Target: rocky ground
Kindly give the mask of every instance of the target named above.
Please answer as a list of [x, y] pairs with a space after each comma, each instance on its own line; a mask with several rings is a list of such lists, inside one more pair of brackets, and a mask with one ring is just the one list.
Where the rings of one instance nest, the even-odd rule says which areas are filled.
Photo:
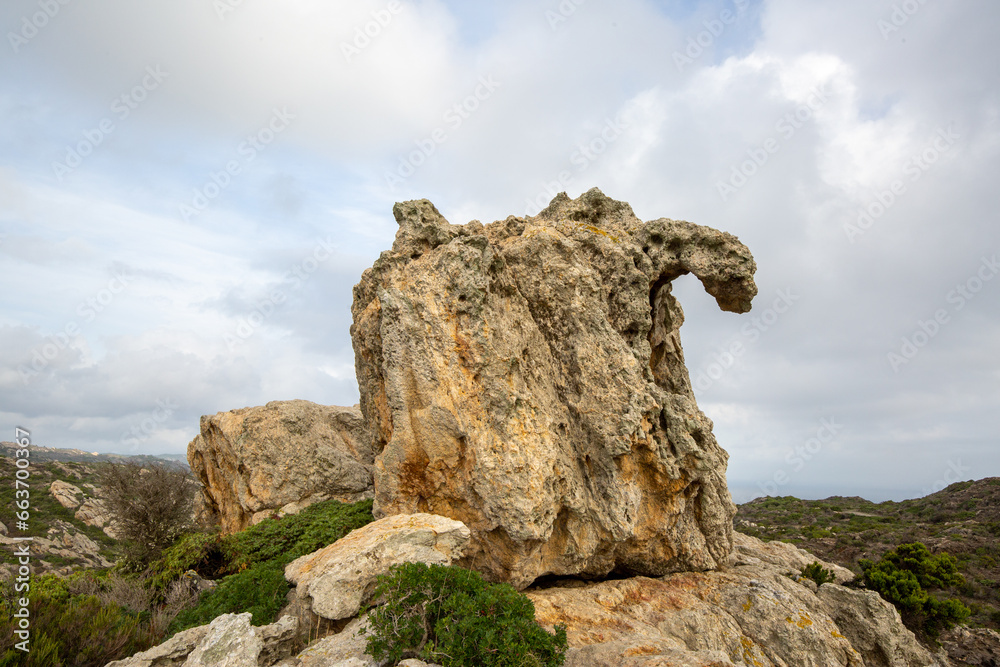
[[926, 497], [898, 502], [875, 503], [856, 497], [833, 497], [820, 500], [801, 500], [790, 496], [759, 498], [740, 506], [734, 522], [737, 530], [767, 540], [784, 540], [860, 573], [858, 561], [863, 558], [877, 560], [888, 550], [903, 543], [922, 542], [934, 553], [947, 552], [956, 558], [966, 583], [948, 594], [959, 598], [973, 610], [970, 624], [1000, 629], [1000, 478], [986, 478], [976, 481], [958, 482]]
[[[927, 650], [902, 625], [895, 610], [875, 593], [831, 583], [820, 586], [797, 575], [815, 557], [790, 545], [737, 535], [734, 552], [720, 571], [684, 572], [657, 578], [637, 576], [597, 581], [568, 578], [549, 580], [524, 591], [535, 605], [536, 618], [543, 626], [566, 625], [570, 645], [565, 664], [570, 667], [673, 666], [847, 667], [946, 666], [952, 664], [941, 649]], [[250, 626], [248, 614], [220, 616], [209, 625], [184, 631], [162, 645], [112, 664], [116, 667], [197, 664], [207, 655], [240, 655], [243, 664], [289, 667], [383, 667], [364, 653], [364, 605], [371, 600], [375, 577], [395, 563], [415, 560], [445, 563], [459, 560], [470, 546], [470, 530], [459, 522], [426, 514], [388, 516], [367, 525], [332, 545], [294, 561], [285, 570], [286, 579], [298, 583], [279, 621], [259, 628]], [[333, 622], [338, 630], [300, 650], [294, 640], [319, 617]], [[840, 583], [853, 577], [850, 571], [826, 562]]]
[[32, 546], [34, 571], [35, 575], [50, 572], [65, 574], [80, 568], [108, 567], [114, 560], [114, 534], [97, 485], [99, 466], [107, 464], [52, 460], [32, 460], [29, 470], [29, 517], [26, 530], [18, 530], [15, 503], [15, 459], [4, 455], [0, 459], [0, 545], [0, 577], [14, 570], [17, 560], [13, 553], [14, 537], [34, 536]]

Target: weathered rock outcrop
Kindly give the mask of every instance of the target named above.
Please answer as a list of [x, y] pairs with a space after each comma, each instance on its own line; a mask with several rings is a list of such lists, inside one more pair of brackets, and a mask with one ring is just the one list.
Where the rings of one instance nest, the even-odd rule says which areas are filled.
[[[536, 619], [544, 625], [566, 624], [569, 644], [565, 667], [659, 667], [667, 665], [682, 667], [945, 667], [949, 665], [946, 655], [929, 653], [903, 625], [896, 610], [875, 593], [834, 584], [819, 585], [799, 575], [803, 561], [810, 563], [819, 559], [792, 546], [778, 547], [741, 534], [727, 564], [714, 571], [674, 573], [656, 579], [642, 576], [598, 582], [562, 578], [524, 591], [535, 605]], [[293, 657], [296, 621], [291, 615], [272, 625], [253, 629], [239, 616], [220, 617], [210, 625], [184, 631], [162, 645], [109, 667], [163, 667], [201, 663], [192, 660], [202, 655], [225, 656], [222, 646], [246, 652], [244, 664], [283, 667], [382, 667], [366, 654], [365, 616], [356, 616], [370, 572], [403, 560], [449, 561], [468, 539], [468, 531], [459, 523], [438, 517], [385, 517], [379, 530], [358, 529], [334, 544], [288, 566], [299, 586], [308, 585], [322, 605], [335, 605], [347, 597], [345, 622], [338, 632], [317, 640]], [[960, 638], [967, 657], [988, 660], [996, 633], [966, 631]], [[840, 575], [837, 565], [819, 560], [820, 564]], [[330, 577], [334, 585], [322, 585], [322, 577]]]
[[[117, 539], [117, 533], [114, 528], [111, 516], [104, 500], [98, 497], [89, 497], [80, 487], [58, 479], [52, 481], [49, 486], [49, 492], [63, 507], [77, 510], [73, 516], [87, 525], [101, 528], [110, 537]], [[100, 493], [100, 488], [88, 485], [94, 493]]]
[[82, 501], [83, 491], [78, 487], [62, 480], [53, 480], [49, 486], [49, 492], [64, 508], [73, 509], [79, 507]]
[[962, 626], [957, 626], [941, 634], [939, 639], [952, 662], [953, 667], [1000, 667], [1000, 633], [988, 628], [970, 628]]
[[[340, 633], [323, 638], [300, 653], [293, 661], [289, 661], [287, 667], [386, 667], [385, 663], [381, 663], [364, 653], [367, 639], [363, 631], [366, 627], [365, 621], [367, 617], [363, 616], [350, 622]], [[399, 662], [397, 667], [441, 667], [438, 665], [411, 658]]]
[[188, 629], [177, 634], [162, 644], [123, 660], [111, 662], [106, 667], [210, 667], [267, 667], [282, 663], [292, 655], [297, 638], [297, 621], [289, 615], [272, 624], [258, 627], [250, 625], [251, 613], [224, 614], [217, 617], [208, 625]]
[[88, 525], [101, 528], [110, 537], [117, 539], [118, 535], [113, 520], [104, 500], [100, 498], [87, 498], [81, 504], [73, 516], [79, 520]]
[[387, 572], [392, 565], [409, 562], [450, 565], [462, 557], [470, 539], [470, 530], [459, 521], [427, 514], [387, 516], [356, 530], [325, 548], [299, 558], [289, 564], [285, 570], [286, 579], [296, 585], [295, 594], [301, 600], [307, 600], [311, 612], [327, 619], [337, 620], [354, 617], [363, 605], [369, 601], [374, 590], [376, 577]]
[[752, 565], [764, 563], [776, 566], [786, 572], [791, 572], [793, 577], [797, 577], [804, 567], [814, 562], [820, 562], [834, 575], [834, 582], [840, 584], [853, 580], [856, 576], [852, 571], [837, 564], [819, 560], [816, 556], [791, 544], [779, 541], [764, 542], [759, 539], [734, 531], [734, 548], [730, 561], [745, 565]]
[[268, 402], [265, 406], [239, 409], [202, 417], [200, 434], [188, 445], [188, 459], [192, 472], [202, 485], [202, 501], [211, 521], [220, 524], [224, 532], [231, 533], [275, 514], [293, 513], [310, 504], [332, 498], [346, 503], [372, 497], [372, 461], [371, 441], [358, 407], [324, 406], [302, 400]]
[[566, 624], [570, 646], [565, 667], [696, 665], [779, 667], [929, 667], [945, 664], [925, 649], [903, 625], [896, 610], [872, 591], [854, 590], [834, 583], [817, 587], [810, 579], [794, 580], [799, 571], [797, 553], [785, 560], [773, 558], [775, 552], [756, 539], [743, 536], [741, 549], [734, 553], [731, 566], [718, 571], [677, 573], [657, 579], [640, 577], [589, 584], [576, 581], [526, 593], [536, 606], [536, 619], [544, 625]]
[[461, 520], [472, 530], [471, 567], [521, 588], [545, 574], [600, 577], [614, 571], [658, 576], [674, 571], [711, 569], [726, 562], [732, 545], [733, 505], [725, 482], [726, 455], [713, 438], [711, 421], [696, 407], [678, 333], [684, 314], [671, 293], [672, 280], [693, 272], [724, 311], [747, 312], [756, 291], [751, 253], [734, 236], [703, 226], [663, 218], [643, 223], [630, 208], [594, 189], [572, 201], [563, 193], [536, 217], [453, 226], [426, 200], [404, 202], [393, 207], [399, 228], [392, 250], [383, 253], [354, 289], [352, 334], [363, 413], [374, 431], [376, 512], [382, 515], [428, 512]]
[[[105, 568], [113, 564], [102, 551], [101, 546], [68, 522], [57, 519], [48, 528], [45, 537], [34, 537], [31, 544], [33, 563], [37, 573], [54, 573], [62, 575], [68, 574], [77, 568]], [[20, 543], [17, 538], [0, 535], [0, 548], [13, 551]], [[17, 571], [17, 565], [3, 563], [0, 567], [0, 579], [13, 577]]]

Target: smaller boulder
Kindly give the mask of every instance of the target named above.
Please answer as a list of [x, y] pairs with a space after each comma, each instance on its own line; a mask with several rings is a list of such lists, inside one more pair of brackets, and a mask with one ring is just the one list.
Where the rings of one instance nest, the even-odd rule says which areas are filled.
[[78, 487], [61, 480], [54, 480], [49, 487], [50, 494], [64, 507], [71, 509], [75, 509], [81, 505], [81, 498], [83, 491]]
[[352, 620], [341, 632], [324, 638], [314, 643], [297, 655], [298, 667], [378, 667], [378, 663], [370, 656], [364, 653], [367, 643], [363, 628], [365, 617]]
[[[350, 621], [339, 633], [325, 637], [311, 645], [296, 656], [294, 667], [378, 667], [384, 664], [376, 661], [365, 652], [367, 641], [364, 630], [367, 618], [363, 616]], [[442, 667], [438, 665], [411, 658], [398, 662], [398, 667]], [[285, 667], [280, 664], [274, 667]]]
[[410, 515], [395, 515], [382, 518], [354, 531], [331, 545], [293, 561], [285, 569], [285, 578], [296, 585], [296, 594], [300, 600], [307, 601], [313, 613], [332, 620], [349, 618], [357, 614], [361, 607], [370, 600], [374, 590], [376, 577], [388, 571], [392, 565], [408, 562], [449, 565], [463, 557], [471, 537], [470, 531], [462, 522], [435, 515], [419, 513]]
[[250, 624], [251, 614], [247, 612], [240, 614], [224, 614], [215, 618], [210, 624], [182, 631], [164, 643], [125, 659], [109, 663], [106, 667], [269, 667], [290, 656], [295, 646], [297, 631], [297, 620], [291, 617], [285, 617], [267, 626], [255, 627]]
[[178, 633], [165, 642], [140, 653], [135, 654], [128, 658], [109, 663], [106, 667], [178, 667], [183, 664], [189, 654], [197, 647], [207, 634], [210, 626], [206, 625], [188, 629]]
[[259, 628], [259, 633], [262, 640], [262, 648], [258, 657], [258, 665], [274, 665], [291, 657], [293, 652], [299, 644], [298, 637], [298, 620], [291, 616], [283, 616], [274, 623]]
[[264, 406], [244, 408], [202, 417], [200, 434], [188, 445], [188, 461], [193, 475], [202, 487], [196, 504], [199, 520], [219, 524], [225, 534], [234, 533], [277, 514], [292, 514], [309, 505], [329, 499], [352, 503], [373, 497], [372, 468], [374, 458], [367, 426], [358, 407], [323, 406], [304, 400], [271, 401]]
[[258, 664], [257, 659], [263, 647], [263, 641], [259, 633], [255, 632], [250, 623], [252, 615], [248, 612], [240, 614], [223, 614], [212, 621], [204, 638], [190, 654], [184, 663], [185, 667], [245, 667]]

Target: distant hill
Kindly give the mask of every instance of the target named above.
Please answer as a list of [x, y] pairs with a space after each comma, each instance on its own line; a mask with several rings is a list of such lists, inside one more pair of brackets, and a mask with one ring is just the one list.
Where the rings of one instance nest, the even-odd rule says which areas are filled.
[[[9, 578], [16, 569], [17, 561], [12, 546], [15, 538], [33, 536], [34, 573], [55, 572], [65, 574], [76, 569], [101, 567], [112, 563], [118, 558], [117, 541], [94, 522], [95, 516], [104, 512], [100, 485], [100, 472], [105, 465], [132, 462], [145, 466], [156, 464], [190, 472], [186, 462], [179, 456], [96, 454], [77, 449], [29, 446], [28, 486], [30, 517], [25, 528], [20, 528], [17, 519], [15, 475], [20, 468], [16, 464], [15, 450], [22, 448], [11, 442], [1, 442], [0, 447], [0, 547], [0, 579]], [[74, 502], [69, 507], [58, 500], [52, 489], [53, 482], [62, 482], [70, 486], [68, 494], [64, 485], [62, 497], [66, 503], [71, 496]]]
[[955, 556], [967, 583], [953, 592], [973, 609], [972, 622], [1000, 630], [1000, 478], [986, 478], [976, 481], [957, 482], [938, 492], [919, 499], [874, 503], [859, 497], [832, 497], [821, 500], [801, 500], [792, 496], [759, 498], [739, 506], [733, 525], [738, 531], [764, 539], [791, 542], [827, 560], [833, 561], [860, 573], [859, 558], [876, 560], [888, 550], [903, 543], [922, 541], [934, 554], [943, 551]]
[[[60, 448], [31, 445], [28, 448], [31, 453], [29, 458], [35, 461], [52, 461], [90, 463], [102, 462], [123, 463], [127, 461], [134, 461], [138, 463], [167, 462], [167, 464], [177, 466], [189, 471], [186, 456], [178, 454], [148, 455], [125, 455], [112, 453], [104, 454], [92, 452], [71, 448]], [[0, 442], [0, 455], [13, 458], [15, 449], [23, 449], [21, 445], [11, 442]]]

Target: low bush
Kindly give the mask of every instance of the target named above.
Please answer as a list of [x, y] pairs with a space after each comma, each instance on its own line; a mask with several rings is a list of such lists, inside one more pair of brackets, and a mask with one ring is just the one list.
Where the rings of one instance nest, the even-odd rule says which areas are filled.
[[835, 578], [831, 570], [823, 567], [818, 561], [815, 561], [803, 567], [801, 571], [802, 576], [813, 580], [818, 586], [827, 583], [833, 582]]
[[175, 618], [169, 629], [171, 634], [184, 629], [207, 624], [222, 614], [251, 612], [253, 625], [264, 625], [274, 622], [276, 615], [284, 605], [290, 586], [284, 576], [284, 567], [276, 564], [262, 564], [223, 578], [215, 589], [202, 593], [197, 605], [181, 611]]
[[445, 667], [554, 667], [563, 663], [567, 646], [566, 629], [557, 626], [555, 634], [548, 633], [534, 619], [534, 608], [531, 601], [508, 584], [488, 584], [477, 573], [457, 567], [408, 563], [395, 566], [378, 578], [374, 600], [379, 606], [369, 610], [366, 652], [379, 661], [387, 660], [394, 664], [403, 658], [416, 658], [441, 664]]
[[204, 578], [216, 578], [222, 575], [229, 562], [223, 552], [223, 539], [217, 531], [206, 533], [187, 533], [161, 554], [161, 558], [150, 565], [151, 585], [158, 590], [162, 590], [172, 582], [177, 580], [186, 571], [193, 570]]
[[266, 520], [231, 536], [224, 542], [229, 572], [236, 572], [256, 564], [281, 561], [286, 564], [299, 557], [311, 553], [328, 545], [355, 529], [363, 526], [373, 521], [371, 500], [365, 500], [350, 504], [330, 500], [308, 506], [296, 514], [277, 519]]

